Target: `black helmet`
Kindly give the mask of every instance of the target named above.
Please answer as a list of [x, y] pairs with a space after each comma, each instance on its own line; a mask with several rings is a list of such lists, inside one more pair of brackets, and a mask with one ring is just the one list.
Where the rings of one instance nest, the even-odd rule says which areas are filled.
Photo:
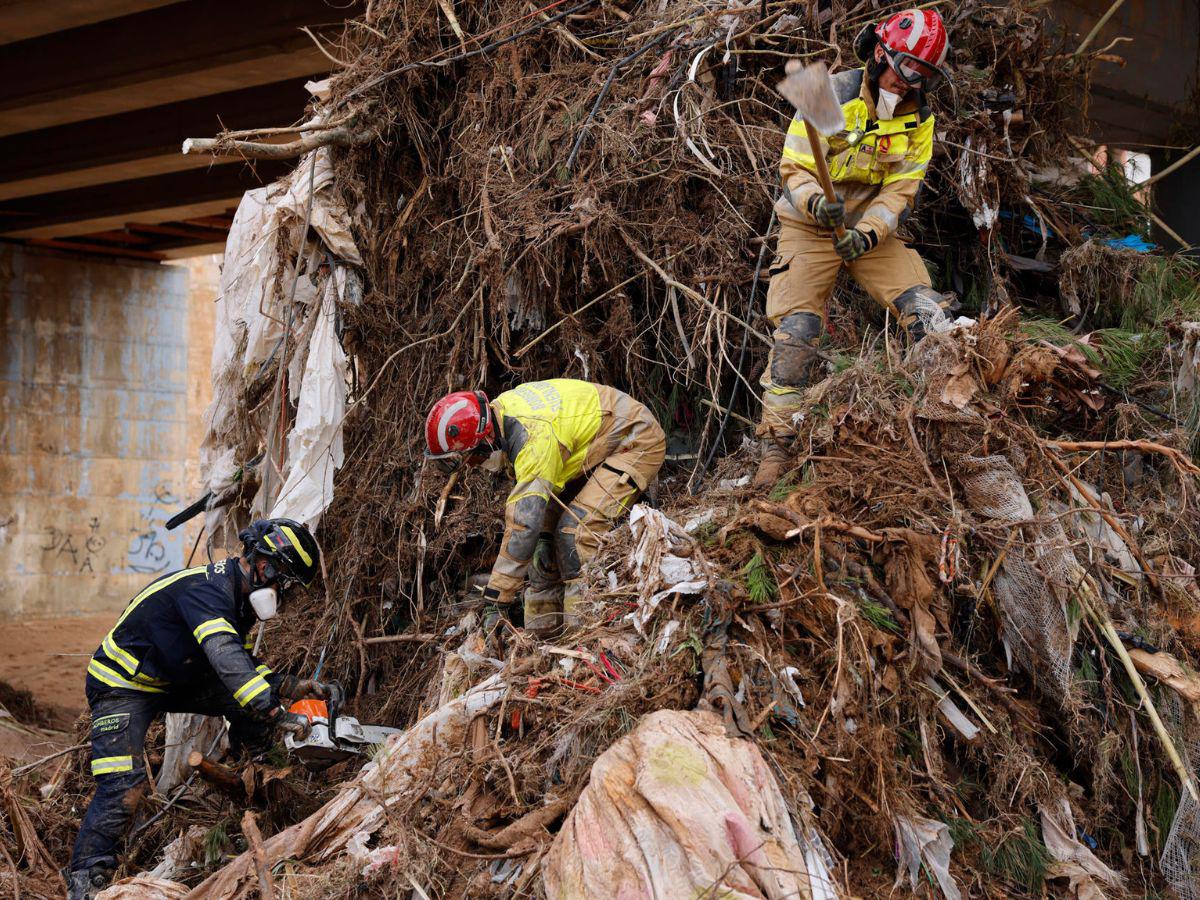
[[[253, 521], [250, 526], [238, 533], [244, 547], [244, 556], [252, 571], [252, 585], [256, 588], [272, 585], [281, 579], [298, 581], [306, 587], [311, 584], [319, 570], [320, 550], [310, 531], [303, 525], [291, 519], [277, 518]], [[268, 560], [267, 572], [262, 584], [253, 583], [257, 578], [255, 563], [259, 557]]]

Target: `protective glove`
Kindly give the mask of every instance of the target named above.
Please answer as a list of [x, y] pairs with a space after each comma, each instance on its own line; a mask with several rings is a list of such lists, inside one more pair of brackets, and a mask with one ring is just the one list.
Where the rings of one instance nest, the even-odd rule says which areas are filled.
[[281, 708], [273, 719], [273, 723], [276, 729], [286, 734], [290, 734], [297, 740], [302, 741], [308, 738], [311, 733], [311, 723], [305, 715], [284, 710]]
[[833, 237], [835, 249], [839, 256], [847, 262], [855, 260], [873, 248], [875, 242], [873, 235], [856, 229], [852, 229], [847, 231], [841, 239], [836, 238], [836, 233]]
[[304, 699], [309, 698], [329, 700], [332, 694], [330, 686], [313, 679], [302, 679], [292, 676], [288, 676], [279, 687], [279, 695], [293, 699]]
[[829, 201], [823, 192], [817, 192], [809, 197], [807, 204], [808, 211], [818, 226], [834, 229], [845, 221], [845, 207], [843, 199], [837, 195], [835, 201]]

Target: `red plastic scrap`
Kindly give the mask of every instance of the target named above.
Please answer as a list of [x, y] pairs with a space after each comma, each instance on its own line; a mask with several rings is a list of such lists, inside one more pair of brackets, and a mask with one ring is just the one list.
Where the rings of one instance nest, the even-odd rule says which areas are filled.
[[622, 676], [604, 651], [599, 652], [599, 659], [610, 677], [609, 680], [612, 683], [622, 680]]
[[580, 691], [596, 694], [601, 694], [600, 689], [594, 686], [574, 681], [558, 676], [557, 680], [562, 684]]
[[[543, 677], [530, 678], [524, 693], [526, 697], [532, 699], [537, 697], [542, 685], [545, 680]], [[510, 723], [512, 731], [518, 731], [522, 721], [522, 709], [514, 709], [510, 718]]]

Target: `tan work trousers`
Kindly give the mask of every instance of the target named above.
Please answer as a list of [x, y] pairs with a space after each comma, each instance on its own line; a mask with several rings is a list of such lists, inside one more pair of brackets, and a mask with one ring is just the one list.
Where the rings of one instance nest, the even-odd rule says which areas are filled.
[[[798, 313], [810, 313], [826, 320], [826, 303], [843, 265], [875, 301], [897, 315], [893, 301], [911, 287], [931, 285], [928, 272], [919, 254], [892, 234], [872, 250], [850, 262], [843, 261], [834, 247], [830, 230], [784, 220], [781, 225], [776, 256], [771, 268], [766, 307], [766, 314], [777, 330], [783, 318]], [[794, 415], [802, 410], [803, 386], [775, 383], [771, 377], [775, 351], [773, 347], [759, 384], [764, 388], [762, 417], [758, 432], [762, 437], [771, 433], [782, 438], [794, 433]]]
[[768, 290], [766, 313], [776, 327], [784, 316], [801, 312], [813, 313], [825, 319], [827, 301], [841, 267], [846, 266], [852, 276], [876, 302], [895, 313], [893, 302], [904, 291], [919, 285], [930, 286], [929, 274], [919, 254], [893, 234], [882, 241], [877, 247], [848, 263], [841, 259], [834, 247], [830, 230], [804, 224], [785, 221], [781, 224], [776, 257], [770, 270], [771, 278]]
[[583, 477], [568, 485], [561, 496], [551, 499], [543, 524], [543, 534], [529, 571], [529, 582], [525, 596], [526, 627], [545, 628], [555, 624], [559, 611], [573, 616], [578, 596], [578, 579], [582, 565], [595, 557], [602, 537], [616, 527], [617, 522], [657, 476], [665, 457], [665, 434], [647, 410], [646, 418], [610, 456]]

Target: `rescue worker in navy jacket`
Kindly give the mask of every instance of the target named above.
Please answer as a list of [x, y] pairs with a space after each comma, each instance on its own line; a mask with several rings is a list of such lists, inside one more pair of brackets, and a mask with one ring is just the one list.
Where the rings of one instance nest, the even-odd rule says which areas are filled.
[[117, 849], [147, 783], [142, 749], [147, 728], [158, 716], [169, 711], [223, 716], [230, 724], [229, 739], [233, 752], [267, 750], [276, 728], [307, 736], [308, 719], [285, 711], [280, 698], [329, 697], [329, 689], [318, 682], [275, 674], [252, 655], [249, 633], [255, 622], [275, 616], [279, 594], [296, 584], [310, 585], [319, 569], [319, 549], [308, 529], [294, 521], [281, 518], [257, 521], [239, 534], [244, 546], [243, 555], [161, 576], [132, 599], [89, 662], [85, 691], [91, 711], [91, 771], [98, 785], [73, 848], [68, 879], [70, 900], [87, 898], [107, 883], [117, 863]]

